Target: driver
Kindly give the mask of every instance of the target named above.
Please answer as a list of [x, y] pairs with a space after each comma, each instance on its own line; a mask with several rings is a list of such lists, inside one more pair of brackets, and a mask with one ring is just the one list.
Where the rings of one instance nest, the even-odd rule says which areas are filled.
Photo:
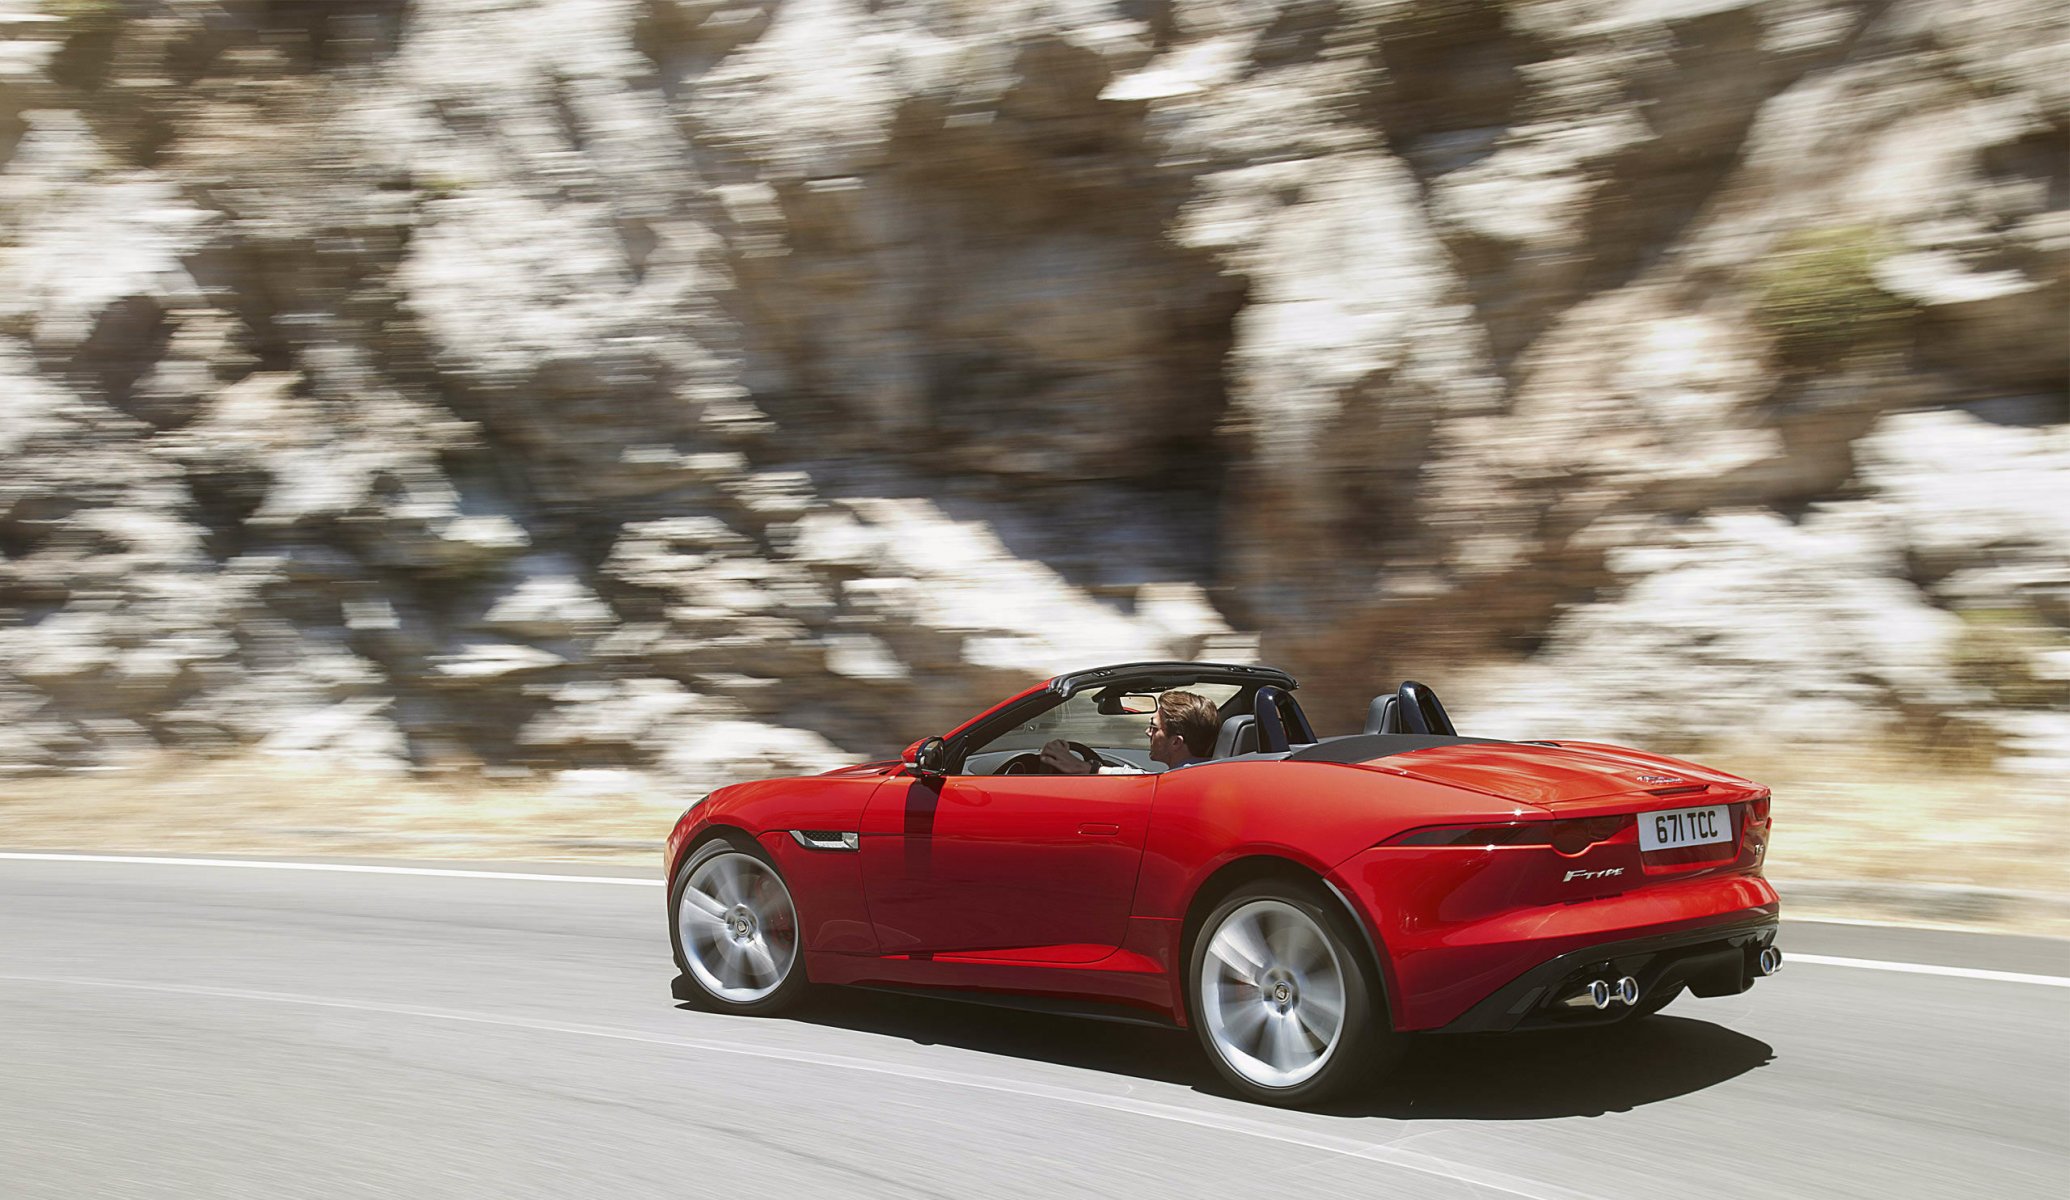
[[[1150, 758], [1174, 769], [1209, 759], [1222, 723], [1217, 706], [1207, 698], [1188, 691], [1174, 690], [1161, 693], [1147, 729]], [[1041, 752], [1041, 762], [1062, 774], [1097, 773], [1102, 769], [1071, 752], [1063, 739], [1049, 741]], [[1138, 773], [1132, 768], [1110, 768], [1108, 773]]]

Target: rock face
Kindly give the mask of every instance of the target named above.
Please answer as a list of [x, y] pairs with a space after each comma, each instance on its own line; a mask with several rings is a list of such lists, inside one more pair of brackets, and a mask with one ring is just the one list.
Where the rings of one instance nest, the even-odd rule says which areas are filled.
[[1726, 738], [1932, 738], [2038, 771], [2070, 756], [2070, 17], [2050, 0], [1109, 0], [357, 0], [316, 6], [239, 0], [4, 0], [0, 24], [0, 772], [121, 761], [163, 750], [319, 754], [345, 770], [638, 768], [679, 789], [890, 751], [1053, 669], [1128, 658], [1259, 655], [1296, 671], [1325, 730], [1352, 725], [1371, 691], [1413, 673], [1451, 689], [1456, 712], [1486, 731], [1607, 735], [1688, 749]]

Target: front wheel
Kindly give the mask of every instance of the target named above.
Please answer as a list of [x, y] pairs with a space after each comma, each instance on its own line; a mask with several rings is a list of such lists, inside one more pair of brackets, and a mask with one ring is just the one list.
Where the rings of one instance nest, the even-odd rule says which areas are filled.
[[1392, 1038], [1375, 1006], [1375, 991], [1349, 919], [1326, 899], [1299, 885], [1268, 881], [1239, 888], [1212, 912], [1192, 946], [1188, 976], [1190, 1009], [1197, 1034], [1220, 1075], [1246, 1097], [1274, 1105], [1307, 1105], [1320, 1102], [1371, 1073], [1379, 1063], [1376, 1051]]
[[773, 1013], [794, 1002], [806, 984], [799, 948], [798, 921], [791, 895], [773, 863], [753, 842], [722, 837], [706, 842], [687, 855], [672, 884], [672, 943], [678, 965], [692, 986], [692, 998], [708, 1009], [749, 1014]]

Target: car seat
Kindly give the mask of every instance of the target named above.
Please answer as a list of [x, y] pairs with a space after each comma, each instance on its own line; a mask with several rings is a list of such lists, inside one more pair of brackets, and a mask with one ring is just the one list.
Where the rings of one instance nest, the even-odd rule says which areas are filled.
[[1256, 752], [1258, 748], [1257, 724], [1255, 715], [1246, 713], [1233, 716], [1224, 721], [1219, 732], [1212, 757], [1218, 759]]

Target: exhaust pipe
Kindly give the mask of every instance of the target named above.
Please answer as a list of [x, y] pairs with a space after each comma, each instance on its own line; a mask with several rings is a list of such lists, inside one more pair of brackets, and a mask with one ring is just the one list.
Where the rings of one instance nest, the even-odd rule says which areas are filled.
[[1602, 979], [1591, 981], [1585, 989], [1562, 1001], [1565, 1006], [1573, 1008], [1592, 1007], [1599, 1011], [1606, 1010], [1612, 1003], [1621, 1003], [1627, 1006], [1636, 1006], [1641, 994], [1640, 983], [1633, 976], [1624, 976], [1614, 984]]
[[1762, 948], [1757, 960], [1758, 970], [1763, 977], [1772, 976], [1779, 971], [1782, 961], [1782, 956], [1779, 950], [1772, 946]]
[[1611, 986], [1607, 981], [1599, 979], [1592, 981], [1584, 990], [1562, 1001], [1565, 1006], [1574, 1008], [1591, 1007], [1600, 1011], [1608, 1008], [1615, 997]]

